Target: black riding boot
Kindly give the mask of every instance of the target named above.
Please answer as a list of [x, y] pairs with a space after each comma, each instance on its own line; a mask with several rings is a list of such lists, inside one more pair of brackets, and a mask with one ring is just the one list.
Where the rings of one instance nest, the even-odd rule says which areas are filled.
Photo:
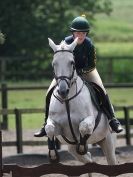
[[49, 111], [49, 107], [51, 96], [55, 87], [53, 87], [48, 93], [46, 97], [46, 101], [45, 112], [45, 118], [44, 122], [45, 122], [42, 127], [38, 132], [34, 133], [34, 136], [37, 137], [42, 137], [47, 135], [45, 129], [46, 122], [48, 117]]
[[38, 132], [34, 133], [34, 137], [42, 137], [47, 135], [45, 129], [45, 127], [46, 123], [44, 123], [42, 127]]
[[113, 108], [109, 99], [108, 95], [106, 95], [105, 108], [106, 106], [107, 110], [106, 113], [109, 120], [109, 124], [111, 128], [114, 132], [119, 133], [123, 131], [123, 129], [119, 121], [115, 118], [115, 114]]

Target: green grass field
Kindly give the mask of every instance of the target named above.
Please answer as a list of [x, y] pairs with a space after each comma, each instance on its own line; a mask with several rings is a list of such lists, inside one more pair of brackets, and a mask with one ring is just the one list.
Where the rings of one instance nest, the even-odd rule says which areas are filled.
[[109, 16], [105, 14], [100, 14], [96, 15], [94, 25], [92, 28], [92, 32], [95, 34], [93, 38], [98, 51], [99, 55], [104, 56], [129, 56], [133, 56], [133, 43], [132, 45], [133, 37], [133, 15], [132, 11], [133, 7], [133, 1], [131, 0], [112, 0], [112, 6], [113, 10]]
[[[132, 67], [133, 63], [133, 59], [126, 59], [126, 56], [129, 56], [133, 58], [133, 43], [132, 45], [133, 37], [133, 31], [132, 33], [133, 25], [133, 15], [132, 11], [133, 7], [133, 1], [131, 0], [112, 0], [112, 8], [113, 10], [109, 16], [105, 14], [99, 14], [95, 16], [95, 20], [94, 25], [92, 28], [92, 32], [94, 33], [93, 41], [97, 49], [97, 54], [100, 56], [107, 57], [112, 56], [119, 56], [124, 57], [120, 60], [115, 60], [115, 62], [113, 62], [113, 69], [115, 73], [121, 73], [122, 75], [118, 76], [117, 79], [113, 80], [115, 82], [119, 81], [124, 82], [128, 81], [133, 82], [133, 73], [132, 75], [133, 70]], [[102, 61], [102, 57], [101, 57], [101, 61], [99, 62], [98, 69], [101, 74], [105, 70], [109, 67], [106, 61]], [[128, 78], [123, 74], [125, 73], [129, 73]]]
[[[46, 94], [46, 90], [42, 91], [44, 90], [37, 91], [33, 90], [35, 91], [9, 91], [8, 98], [9, 103], [8, 104], [9, 109], [18, 108], [40, 108], [44, 107], [45, 96]], [[121, 88], [123, 89], [118, 88], [120, 89], [108, 89], [108, 93], [110, 96], [113, 104], [118, 106], [131, 105], [133, 104], [133, 88], [125, 89]]]
[[133, 15], [132, 11], [133, 7], [133, 1], [131, 0], [112, 0], [112, 6], [113, 10], [109, 16], [108, 16], [104, 14], [100, 14], [96, 15], [96, 19], [94, 25], [93, 30], [95, 34], [95, 39], [97, 39], [99, 41], [113, 41], [113, 44], [115, 41], [124, 42], [132, 42], [133, 40], [133, 35], [132, 31], [133, 27]]
[[106, 56], [104, 57], [112, 56], [116, 56], [114, 57], [121, 56], [132, 56], [133, 58], [133, 43], [131, 42], [113, 42], [115, 43], [109, 42], [95, 42], [95, 43], [97, 50], [97, 51], [100, 56]]

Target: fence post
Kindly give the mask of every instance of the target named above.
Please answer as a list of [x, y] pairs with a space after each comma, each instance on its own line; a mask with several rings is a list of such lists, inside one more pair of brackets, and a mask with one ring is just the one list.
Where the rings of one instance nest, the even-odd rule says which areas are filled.
[[22, 123], [21, 114], [20, 110], [16, 109], [13, 111], [15, 112], [16, 120], [16, 137], [17, 141], [16, 139], [17, 143], [17, 153], [22, 153], [23, 152], [22, 141]]
[[2, 82], [5, 81], [6, 77], [6, 58], [1, 58], [1, 69], [0, 67], [1, 71], [1, 80]]
[[[2, 96], [1, 97], [2, 101], [1, 99], [2, 105], [2, 109], [7, 109], [8, 107], [8, 100], [7, 102], [8, 95], [7, 90], [7, 86], [4, 82], [1, 86], [2, 90], [1, 92]], [[2, 123], [1, 127], [2, 125], [2, 129], [8, 129], [8, 115], [6, 114], [7, 115], [3, 115], [3, 119]]]
[[113, 82], [113, 60], [114, 62], [113, 58], [110, 57], [108, 60], [108, 80], [111, 82]]
[[4, 176], [3, 175], [3, 171], [2, 173], [3, 170], [2, 161], [2, 136], [1, 125], [0, 127], [0, 177]]
[[127, 145], [131, 145], [131, 141], [130, 128], [130, 124], [129, 113], [129, 109], [126, 107], [122, 108], [124, 109], [125, 121], [125, 122], [126, 136], [125, 134], [126, 138], [126, 143]]

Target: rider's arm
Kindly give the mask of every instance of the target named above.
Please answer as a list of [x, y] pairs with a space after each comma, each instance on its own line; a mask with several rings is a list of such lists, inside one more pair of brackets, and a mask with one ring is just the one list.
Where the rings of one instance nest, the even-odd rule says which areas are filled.
[[83, 68], [80, 70], [79, 69], [79, 73], [84, 74], [88, 73], [89, 72], [90, 72], [96, 68], [96, 59], [97, 61], [96, 54], [96, 50], [94, 45], [92, 44], [91, 43], [91, 47], [88, 48], [87, 53], [87, 66]]

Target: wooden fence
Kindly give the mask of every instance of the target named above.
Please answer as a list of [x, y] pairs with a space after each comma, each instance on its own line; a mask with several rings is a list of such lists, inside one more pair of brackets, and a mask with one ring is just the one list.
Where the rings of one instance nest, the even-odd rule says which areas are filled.
[[[17, 153], [22, 153], [23, 151], [23, 147], [24, 145], [29, 146], [40, 145], [44, 145], [47, 143], [43, 141], [23, 141], [22, 137], [23, 131], [22, 124], [23, 116], [21, 115], [25, 114], [42, 113], [44, 112], [44, 109], [42, 108], [39, 109], [16, 109], [12, 110], [4, 109], [0, 110], [0, 115], [6, 115], [13, 114], [15, 115], [16, 129], [16, 141], [14, 142], [2, 142], [2, 145], [5, 146], [16, 146], [17, 148]], [[123, 119], [119, 119], [121, 123], [121, 124], [125, 126], [125, 134], [123, 135], [118, 135], [118, 138], [126, 138], [126, 143], [127, 145], [131, 145], [131, 138], [132, 134], [131, 133], [130, 126], [133, 125], [133, 119], [130, 119], [129, 113], [132, 109], [133, 111], [133, 106], [129, 106], [127, 107], [115, 107], [115, 110], [118, 111], [122, 111], [124, 112], [124, 116]]]
[[4, 165], [1, 171], [2, 171], [1, 174], [4, 173], [12, 173], [12, 177], [41, 177], [42, 175], [53, 174], [63, 174], [69, 176], [77, 176], [82, 175], [88, 173], [100, 173], [109, 176], [117, 176], [123, 174], [129, 173], [133, 173], [133, 163], [127, 163], [119, 165], [102, 165], [95, 163], [88, 163], [84, 165], [80, 165], [76, 166], [64, 165], [59, 163], [57, 164], [45, 164], [39, 165], [41, 166], [26, 168], [28, 167], [21, 167], [17, 165], [13, 164], [8, 165]]
[[[22, 91], [27, 90], [47, 90], [48, 88], [48, 86], [34, 86], [28, 87], [30, 86], [26, 87], [28, 86], [22, 87], [8, 87], [7, 84], [2, 84], [0, 89], [1, 93], [1, 101], [2, 109], [8, 109], [8, 92], [11, 91], [20, 91], [24, 90]], [[133, 83], [126, 83], [122, 84], [124, 83], [119, 84], [107, 83], [109, 84], [104, 84], [106, 88], [133, 88]], [[5, 114], [3, 116], [2, 128], [5, 129], [9, 128], [8, 127], [8, 116], [9, 115]]]
[[61, 174], [69, 176], [77, 176], [82, 175], [88, 173], [100, 173], [109, 176], [117, 176], [123, 174], [129, 173], [133, 173], [133, 163], [128, 163], [117, 165], [102, 165], [95, 163], [88, 163], [84, 165], [72, 166], [68, 165], [64, 165], [60, 163], [54, 164], [44, 164], [34, 167], [25, 167], [19, 166], [15, 164], [3, 164], [2, 159], [2, 132], [0, 128], [0, 177], [4, 177], [4, 173], [8, 173], [12, 174], [12, 177], [41, 177], [42, 175], [53, 174]]
[[[16, 129], [16, 141], [12, 142], [3, 142], [2, 145], [5, 146], [16, 146], [17, 148], [17, 152], [19, 153], [23, 152], [23, 145], [43, 145], [46, 143], [43, 141], [23, 141], [22, 136], [22, 124], [23, 114], [29, 114], [40, 113], [44, 113], [44, 108], [36, 109], [16, 109], [18, 108], [12, 109], [8, 109], [8, 91], [25, 90], [37, 90], [41, 89], [43, 90], [48, 88], [48, 86], [21, 87], [7, 87], [7, 85], [5, 84], [3, 84], [0, 89], [2, 96], [2, 108], [0, 111], [0, 115], [4, 117], [3, 118], [4, 121], [2, 125], [4, 125], [4, 128], [7, 128], [8, 124], [7, 125], [8, 116], [9, 114], [13, 114], [15, 115]], [[115, 107], [115, 111], [123, 111], [124, 115], [124, 117], [120, 119], [119, 119], [123, 126], [124, 124], [125, 128], [125, 134], [123, 135], [118, 135], [118, 137], [123, 138], [123, 137], [126, 138], [126, 143], [127, 145], [131, 145], [131, 138], [132, 134], [131, 133], [130, 126], [133, 125], [133, 119], [131, 119], [130, 115], [130, 111], [133, 110], [133, 106], [127, 106], [129, 107], [124, 106], [126, 107]], [[133, 84], [105, 84], [105, 87], [108, 88], [133, 88]]]

